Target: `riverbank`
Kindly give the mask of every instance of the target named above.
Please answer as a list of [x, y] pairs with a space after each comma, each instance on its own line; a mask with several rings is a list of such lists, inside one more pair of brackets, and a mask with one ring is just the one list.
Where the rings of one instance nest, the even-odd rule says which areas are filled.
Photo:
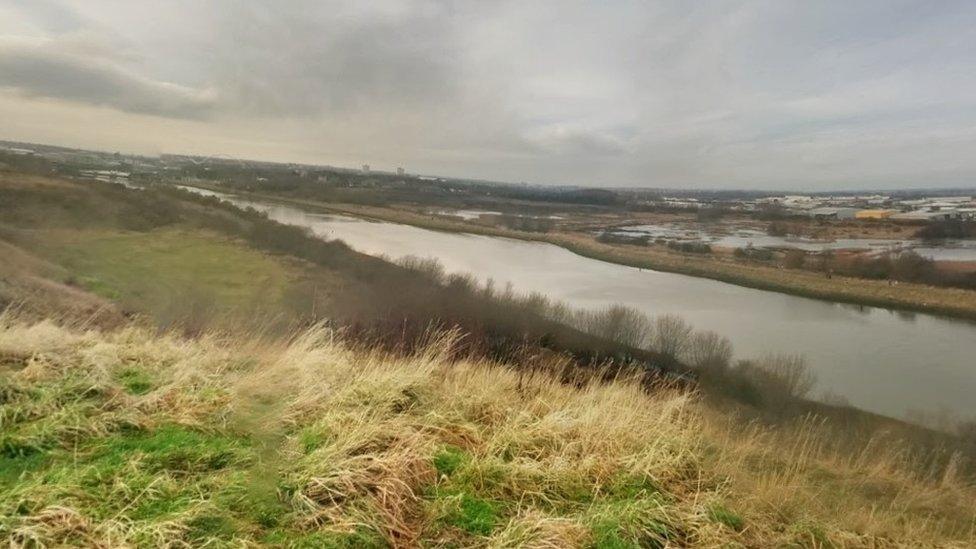
[[[976, 321], [976, 292], [960, 289], [936, 287], [910, 283], [891, 285], [886, 281], [837, 276], [828, 278], [819, 273], [747, 263], [730, 257], [718, 257], [714, 255], [686, 254], [649, 247], [601, 243], [587, 235], [566, 232], [532, 233], [457, 221], [400, 209], [349, 204], [338, 204], [280, 197], [262, 193], [238, 193], [251, 197], [316, 209], [327, 212], [380, 221], [399, 223], [432, 230], [475, 234], [554, 244], [585, 257], [627, 266], [705, 278], [751, 288], [843, 303], [927, 313]], [[200, 186], [219, 192], [226, 191], [218, 186]]]

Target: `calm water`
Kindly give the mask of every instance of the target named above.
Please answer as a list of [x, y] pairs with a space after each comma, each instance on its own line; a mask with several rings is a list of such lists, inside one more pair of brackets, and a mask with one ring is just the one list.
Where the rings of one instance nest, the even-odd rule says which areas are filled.
[[770, 352], [803, 353], [819, 378], [819, 392], [827, 389], [846, 396], [855, 406], [900, 417], [909, 409], [924, 410], [948, 409], [963, 416], [976, 416], [976, 324], [931, 316], [839, 304], [750, 289], [695, 277], [637, 269], [585, 258], [552, 245], [473, 235], [444, 233], [401, 225], [306, 212], [292, 207], [251, 202], [227, 197], [236, 204], [258, 208], [279, 222], [308, 227], [319, 237], [342, 239], [356, 249], [373, 255], [437, 257], [449, 271], [462, 271], [503, 284], [510, 281], [520, 291], [538, 291], [578, 307], [589, 308], [625, 302], [651, 315], [677, 313], [699, 328], [713, 330], [732, 339], [738, 358]]

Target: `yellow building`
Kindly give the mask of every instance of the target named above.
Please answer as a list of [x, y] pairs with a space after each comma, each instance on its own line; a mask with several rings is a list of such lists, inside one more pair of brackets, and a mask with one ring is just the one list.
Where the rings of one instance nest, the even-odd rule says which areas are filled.
[[896, 210], [882, 209], [867, 209], [865, 210], [861, 210], [855, 213], [855, 219], [886, 219], [898, 212]]

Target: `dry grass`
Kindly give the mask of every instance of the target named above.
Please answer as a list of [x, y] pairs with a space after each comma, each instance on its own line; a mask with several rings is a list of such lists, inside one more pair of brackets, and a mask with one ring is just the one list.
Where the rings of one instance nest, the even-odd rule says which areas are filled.
[[154, 335], [134, 327], [104, 333], [67, 329], [50, 322], [26, 323], [7, 314], [0, 323], [0, 463], [0, 534], [14, 546], [404, 546], [487, 547], [858, 546], [966, 545], [973, 543], [973, 492], [950, 473], [926, 473], [899, 453], [897, 444], [881, 441], [856, 455], [835, 452], [814, 422], [779, 431], [749, 428], [713, 415], [692, 393], [665, 390], [649, 395], [632, 379], [568, 386], [542, 374], [526, 378], [503, 364], [449, 360], [452, 335], [441, 336], [417, 356], [397, 357], [350, 348], [327, 329], [316, 328], [279, 343], [218, 334], [194, 340]]

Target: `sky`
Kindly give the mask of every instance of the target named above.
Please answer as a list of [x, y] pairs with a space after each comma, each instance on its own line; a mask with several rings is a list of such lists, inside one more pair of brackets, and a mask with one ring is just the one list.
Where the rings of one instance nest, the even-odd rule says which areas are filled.
[[0, 0], [0, 138], [139, 154], [182, 153], [347, 166], [367, 163], [378, 169], [517, 182], [625, 187], [732, 188], [807, 190], [976, 186], [976, 2], [879, 0], [601, 1], [433, 1], [81, 0]]

